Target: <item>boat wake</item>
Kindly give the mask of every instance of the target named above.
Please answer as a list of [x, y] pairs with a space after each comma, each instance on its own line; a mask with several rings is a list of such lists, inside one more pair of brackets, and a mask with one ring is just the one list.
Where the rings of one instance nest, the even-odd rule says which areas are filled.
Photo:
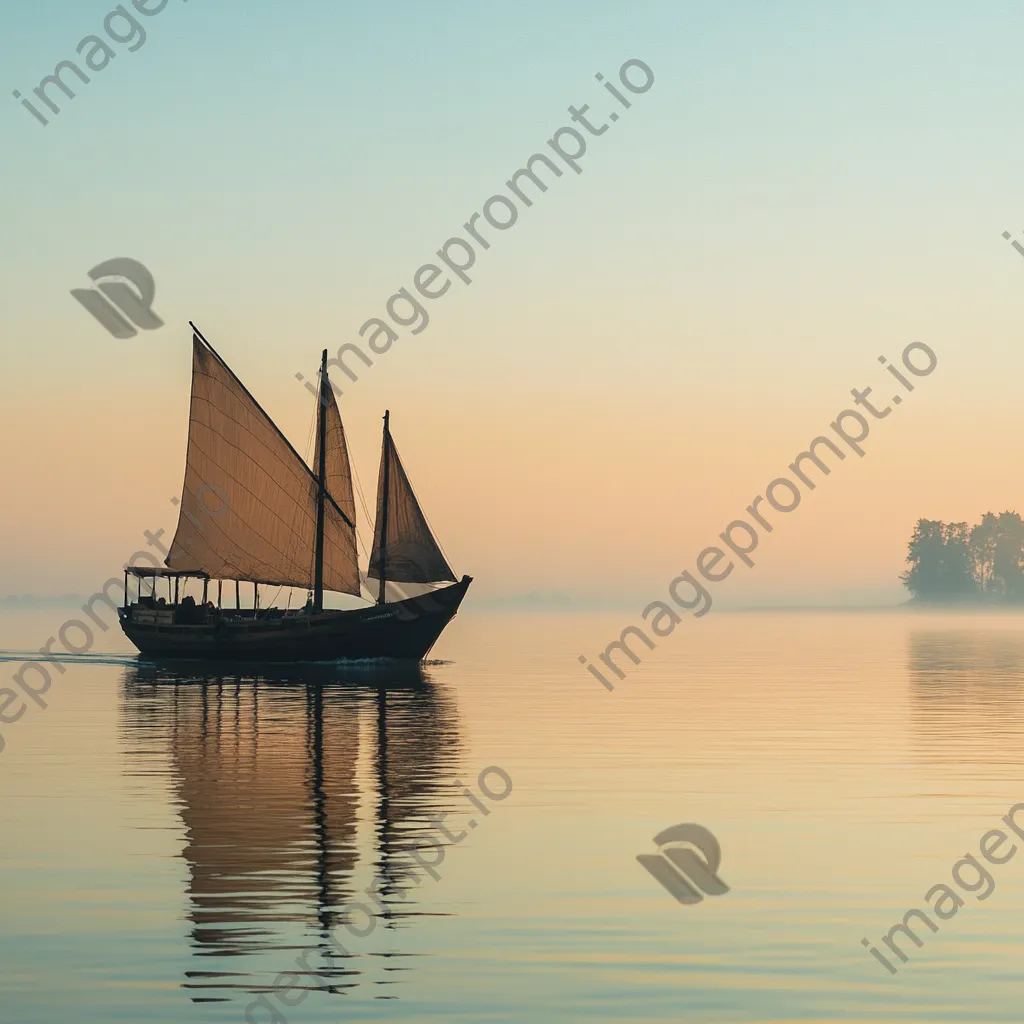
[[220, 662], [213, 663], [200, 659], [154, 659], [134, 654], [98, 653], [69, 654], [55, 651], [52, 655], [30, 650], [0, 650], [0, 663], [84, 665], [125, 668], [134, 676], [140, 673], [152, 681], [165, 677], [169, 681], [205, 682], [212, 676], [223, 678], [263, 678], [280, 682], [366, 682], [382, 675], [397, 679], [413, 676], [423, 679], [422, 670], [453, 664], [451, 660], [435, 659], [415, 663], [397, 663], [390, 659], [372, 659], [298, 662], [287, 665], [270, 663]]
[[45, 654], [37, 651], [0, 650], [0, 662], [76, 664], [130, 666], [138, 663], [138, 656], [131, 654], [97, 654], [89, 653], [75, 654], [60, 652]]

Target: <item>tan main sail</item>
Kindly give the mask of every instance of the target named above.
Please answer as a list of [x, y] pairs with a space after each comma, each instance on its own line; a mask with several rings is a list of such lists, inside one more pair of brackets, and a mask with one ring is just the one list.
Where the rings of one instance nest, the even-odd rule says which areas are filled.
[[[194, 336], [192, 389], [186, 469], [179, 521], [166, 563], [171, 569], [202, 570], [213, 578], [310, 588], [313, 584], [318, 480], [229, 368], [198, 336]], [[327, 416], [327, 480], [346, 493], [325, 502], [324, 587], [328, 590], [356, 595], [360, 593], [350, 472], [343, 428], [332, 393]]]

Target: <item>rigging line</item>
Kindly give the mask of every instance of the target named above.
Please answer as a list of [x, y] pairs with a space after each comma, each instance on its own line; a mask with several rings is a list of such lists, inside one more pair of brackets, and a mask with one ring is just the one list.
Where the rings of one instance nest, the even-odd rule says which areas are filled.
[[[364, 514], [364, 521], [369, 528], [373, 521], [366, 503], [365, 496], [354, 461], [350, 460], [351, 476], [355, 483], [355, 490]], [[371, 553], [357, 527], [356, 534], [358, 543], [364, 555], [366, 555], [368, 566]], [[375, 524], [371, 528], [370, 544], [372, 548], [372, 539], [376, 529]]]
[[[319, 390], [318, 390], [311, 413], [306, 446], [306, 462], [311, 465], [315, 462], [316, 452], [316, 438], [318, 433], [319, 411]], [[316, 552], [315, 547], [308, 552], [308, 567], [310, 584], [307, 588], [307, 600], [312, 594], [315, 572]]]
[[[202, 334], [192, 321], [188, 322], [194, 333], [202, 343], [230, 376], [245, 395], [291, 452], [309, 478], [319, 485], [319, 481], [307, 464], [303, 461], [294, 447], [269, 415]], [[349, 526], [354, 526], [329, 493], [325, 491], [325, 496], [339, 513]]]
[[444, 549], [434, 529], [427, 516], [422, 504], [413, 489], [411, 481], [398, 454], [397, 449], [392, 438], [393, 449], [396, 459], [405, 477], [406, 484], [426, 524], [432, 538], [435, 544], [439, 549], [446, 563], [454, 576], [456, 571], [452, 568], [451, 560]]
[[[309, 455], [308, 460], [310, 464], [315, 462], [319, 417], [320, 394], [322, 389], [322, 384], [315, 397], [315, 404], [311, 416], [306, 448]], [[341, 422], [341, 447], [345, 454], [351, 482], [351, 475], [353, 467], [343, 423]], [[358, 525], [354, 522], [349, 524], [346, 516], [346, 523], [352, 527], [355, 540], [359, 546], [363, 544], [359, 532]], [[311, 577], [315, 570], [315, 552], [310, 553], [310, 569]], [[334, 501], [333, 495], [328, 491], [327, 495]], [[338, 416], [340, 422], [340, 409], [338, 409]]]
[[316, 450], [315, 449], [315, 442], [317, 430], [317, 409], [314, 407], [309, 428], [307, 435], [306, 452], [306, 461], [311, 464], [315, 461]]
[[[349, 483], [351, 488], [354, 480], [354, 489], [358, 496], [367, 525], [371, 522], [371, 518], [360, 483], [356, 466], [351, 451], [348, 436], [345, 430], [337, 394], [332, 394], [341, 427], [341, 446], [345, 453], [349, 474]], [[357, 521], [352, 524], [357, 544], [368, 557], [367, 549]], [[318, 405], [320, 395], [319, 390], [316, 397]], [[358, 521], [358, 516], [353, 517]]]
[[[314, 471], [318, 473], [315, 463], [316, 459], [320, 408], [320, 386], [318, 382], [317, 393], [314, 397], [314, 404], [311, 414], [306, 449], [308, 453], [307, 463], [314, 466]], [[308, 551], [308, 560], [310, 585], [307, 589], [307, 594], [312, 596], [314, 579], [316, 572], [316, 551], [315, 546]], [[328, 559], [325, 540], [324, 560], [325, 568]], [[319, 492], [319, 477], [316, 488]], [[321, 456], [326, 459], [326, 452]], [[328, 493], [325, 486], [325, 494]]]
[[[215, 462], [213, 458], [200, 448], [200, 452], [216, 468], [224, 473], [224, 478], [235, 484], [248, 496], [252, 498], [260, 505], [262, 509], [270, 513], [285, 529], [290, 529], [283, 516], [272, 508], [242, 481]], [[284, 549], [276, 547], [270, 538], [266, 536], [250, 524], [246, 523], [247, 528], [253, 532], [277, 554], [294, 562]], [[187, 495], [206, 516], [211, 519], [218, 518], [206, 511], [203, 505], [191, 491], [183, 488], [183, 497]], [[232, 536], [225, 527], [214, 521], [213, 526], [222, 536], [230, 541]], [[295, 530], [291, 528], [291, 537], [296, 539], [299, 535]], [[201, 537], [203, 532], [193, 521], [193, 525]], [[179, 526], [183, 514], [179, 511]], [[212, 547], [209, 541], [204, 537], [208, 547]], [[192, 522], [186, 515], [187, 521]], [[300, 505], [300, 511], [304, 511]], [[187, 464], [186, 469], [190, 468]]]
[[[287, 462], [248, 426], [247, 418], [238, 419], [234, 414], [235, 410], [216, 405], [210, 398], [196, 395], [195, 402], [201, 403], [229, 421], [253, 440], [260, 444], [264, 452], [270, 455], [283, 466], [293, 466], [297, 463], [308, 475], [310, 471], [296, 451], [288, 444], [295, 461]], [[244, 449], [230, 440], [221, 432], [212, 427], [208, 422], [190, 415], [189, 425], [191, 430], [192, 424], [196, 423], [216, 434], [237, 451], [248, 455], [248, 449]], [[195, 375], [201, 376], [220, 387], [222, 382], [211, 375], [195, 371]], [[237, 399], [235, 395], [230, 396]]]
[[452, 568], [452, 562], [443, 547], [434, 528], [430, 522], [421, 505], [420, 510], [426, 523], [434, 542], [440, 550], [442, 555], [454, 576], [456, 571]]
[[[216, 462], [213, 454], [190, 436], [189, 443], [190, 449], [194, 447], [197, 452], [209, 460], [212, 465], [223, 473], [225, 477], [245, 488], [248, 494], [256, 500], [275, 516], [279, 521], [284, 522], [283, 516], [268, 505], [238, 477], [230, 470]], [[225, 434], [213, 427], [204, 425], [204, 429], [220, 440], [236, 454], [245, 457], [251, 463], [259, 464], [252, 456], [249, 450], [229, 440]], [[296, 502], [307, 520], [313, 521], [313, 516], [300, 504]], [[249, 431], [243, 427], [249, 440], [260, 441]], [[287, 468], [288, 464], [277, 458], [277, 461], [283, 470]], [[189, 467], [188, 453], [186, 459], [186, 471]], [[305, 477], [301, 476], [302, 483], [308, 482]]]
[[[358, 527], [354, 494], [352, 494], [352, 480], [353, 466], [351, 454], [343, 422], [340, 417], [340, 412], [335, 403], [335, 410], [338, 415], [337, 430], [325, 444], [325, 458], [336, 458], [340, 455], [343, 459], [344, 465], [348, 475], [347, 484], [349, 493], [344, 496], [352, 504], [352, 522], [348, 524], [354, 531], [358, 531]], [[329, 487], [327, 493], [337, 501]]]
[[[302, 564], [291, 552], [291, 547], [300, 536], [298, 532], [288, 524], [282, 514], [270, 506], [253, 490], [231, 471], [216, 461], [212, 453], [194, 441], [195, 450], [210, 462], [222, 475], [240, 488], [265, 511], [270, 513], [276, 524], [284, 528], [289, 535], [285, 543], [289, 543], [289, 548], [279, 547], [268, 536], [248, 522], [247, 527], [276, 554], [298, 568]], [[227, 531], [227, 524], [213, 523], [214, 529], [225, 539], [231, 542], [231, 535]], [[296, 500], [294, 505], [302, 514], [305, 521], [311, 524], [313, 519], [308, 509]], [[345, 523], [350, 523], [347, 518], [328, 491], [326, 497]], [[193, 500], [198, 507], [203, 506], [188, 489], [183, 488], [183, 493]], [[213, 428], [207, 428], [215, 435], [227, 441], [223, 434]], [[191, 463], [186, 459], [186, 483], [190, 469], [194, 471]], [[202, 537], [207, 546], [213, 549], [209, 538]], [[244, 454], [245, 449], [227, 443]], [[178, 542], [184, 550], [188, 550], [182, 542]], [[179, 527], [181, 522], [181, 515], [179, 511]], [[263, 559], [259, 559], [262, 565], [266, 563]], [[197, 528], [201, 536], [203, 531]], [[288, 465], [281, 462], [282, 467]]]
[[[297, 569], [302, 565], [287, 549], [277, 547], [271, 539], [253, 526], [245, 524], [249, 530], [275, 554], [279, 557], [278, 566], [286, 564]], [[208, 553], [214, 555], [224, 563], [229, 559], [224, 547], [211, 542], [210, 538], [205, 536], [203, 528], [199, 527], [193, 522], [196, 540], [204, 545]], [[171, 547], [171, 551], [166, 560], [169, 565], [171, 554], [177, 555], [178, 546], [191, 558], [195, 557], [195, 552], [190, 551], [187, 544], [179, 538], [176, 530]], [[254, 555], [250, 552], [243, 552], [250, 569], [255, 562], [259, 568], [253, 571], [266, 571], [265, 567], [272, 564], [267, 559]], [[238, 554], [238, 546], [233, 538], [233, 534], [219, 524], [214, 524], [216, 531], [232, 547], [232, 554]], [[288, 540], [294, 544], [299, 535], [293, 531]], [[231, 560], [232, 567], [242, 570], [242, 566]], [[196, 557], [197, 562], [202, 560]]]
[[355, 489], [365, 516], [365, 520], [368, 525], [373, 521], [369, 511], [357, 469], [353, 460], [350, 460], [350, 466], [353, 478], [355, 482]]

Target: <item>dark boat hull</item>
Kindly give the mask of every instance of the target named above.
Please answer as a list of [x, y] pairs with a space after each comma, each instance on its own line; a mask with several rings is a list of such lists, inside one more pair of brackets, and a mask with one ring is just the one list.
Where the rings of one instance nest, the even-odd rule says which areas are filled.
[[125, 634], [143, 655], [166, 658], [285, 662], [385, 659], [416, 661], [424, 659], [461, 604], [472, 578], [464, 576], [461, 581], [448, 587], [402, 601], [360, 609], [337, 611], [333, 610], [275, 618], [247, 618], [231, 620], [228, 613], [217, 622], [198, 625], [173, 623], [159, 625], [132, 621], [132, 608], [120, 610], [120, 623]]

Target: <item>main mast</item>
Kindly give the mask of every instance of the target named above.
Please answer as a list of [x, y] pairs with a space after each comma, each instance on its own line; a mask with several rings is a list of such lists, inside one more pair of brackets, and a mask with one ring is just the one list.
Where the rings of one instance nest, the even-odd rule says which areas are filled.
[[384, 416], [382, 466], [382, 496], [381, 509], [379, 565], [380, 576], [379, 585], [378, 604], [385, 604], [385, 588], [388, 522], [389, 485], [390, 455], [389, 413], [386, 409]]
[[322, 352], [322, 360], [320, 372], [320, 382], [318, 420], [318, 446], [319, 456], [317, 469], [318, 489], [317, 495], [314, 574], [313, 612], [323, 611], [323, 579], [326, 473], [326, 388], [330, 386], [327, 376], [327, 361], [328, 353], [326, 349]]

